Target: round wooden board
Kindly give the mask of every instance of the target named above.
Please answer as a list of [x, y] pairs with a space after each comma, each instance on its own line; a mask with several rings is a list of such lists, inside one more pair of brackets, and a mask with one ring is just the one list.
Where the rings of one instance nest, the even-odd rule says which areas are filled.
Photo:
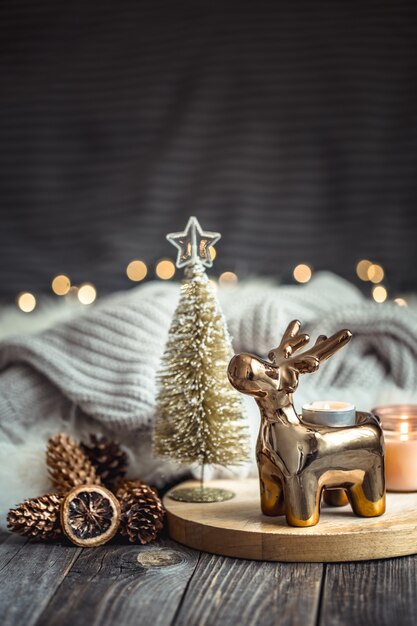
[[[386, 558], [417, 553], [417, 493], [387, 493], [387, 511], [383, 516], [374, 518], [361, 518], [354, 515], [349, 505], [337, 509], [323, 504], [319, 524], [309, 528], [296, 528], [287, 526], [284, 516], [270, 517], [260, 514], [259, 483], [257, 479], [221, 480], [211, 481], [206, 485], [232, 490], [237, 494], [233, 499], [218, 503], [187, 503], [175, 501], [166, 494], [164, 504], [167, 510], [168, 527], [171, 538], [191, 548], [226, 556], [258, 560], [297, 562], [326, 562], [349, 561]], [[197, 482], [184, 482], [181, 487], [198, 486]]]

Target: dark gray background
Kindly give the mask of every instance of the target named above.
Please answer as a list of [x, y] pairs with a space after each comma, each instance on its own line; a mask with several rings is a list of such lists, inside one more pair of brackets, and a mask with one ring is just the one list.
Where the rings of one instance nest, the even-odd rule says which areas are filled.
[[294, 264], [305, 261], [355, 279], [354, 265], [361, 256], [383, 263], [392, 291], [416, 288], [417, 112], [417, 9], [415, 2], [326, 1], [254, 2], [101, 0], [24, 2], [5, 0], [0, 5], [0, 296], [7, 299], [23, 288], [47, 293], [52, 275], [64, 271], [76, 282], [92, 280], [102, 293], [129, 285], [123, 270], [130, 259], [140, 257], [149, 263], [175, 252], [165, 240], [165, 232], [181, 229], [191, 213], [197, 215], [204, 227], [223, 232], [215, 271], [234, 270], [241, 274], [289, 275]]

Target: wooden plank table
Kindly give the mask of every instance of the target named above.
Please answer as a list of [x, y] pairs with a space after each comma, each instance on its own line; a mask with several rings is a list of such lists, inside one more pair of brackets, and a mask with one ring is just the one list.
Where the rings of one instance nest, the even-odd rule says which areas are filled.
[[19, 537], [3, 535], [0, 547], [0, 613], [2, 626], [172, 626], [269, 626], [294, 625], [347, 626], [376, 625], [414, 626], [417, 622], [417, 556], [377, 561], [335, 564], [258, 562], [222, 557], [194, 551], [164, 538], [148, 546], [129, 545], [118, 541], [96, 549], [82, 549], [63, 543], [46, 544], [29, 542]]

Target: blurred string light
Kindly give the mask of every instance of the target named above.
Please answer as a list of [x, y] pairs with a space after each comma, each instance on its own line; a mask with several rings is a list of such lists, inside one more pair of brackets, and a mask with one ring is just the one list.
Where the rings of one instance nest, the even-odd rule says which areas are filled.
[[362, 259], [357, 263], [356, 268], [356, 272], [359, 278], [363, 281], [367, 281], [369, 280], [368, 275], [368, 271], [371, 266], [372, 266], [372, 262], [370, 260], [366, 259]]
[[235, 285], [238, 281], [238, 277], [235, 273], [230, 271], [227, 271], [222, 273], [219, 277], [219, 282], [221, 285], [225, 285], [230, 286]]
[[94, 286], [90, 283], [85, 283], [79, 287], [77, 294], [78, 299], [82, 305], [89, 305], [93, 303], [96, 299], [97, 292]]
[[174, 276], [175, 272], [175, 264], [171, 260], [167, 259], [161, 259], [156, 265], [155, 271], [158, 278], [162, 280], [169, 280]]
[[299, 264], [294, 268], [293, 272], [293, 276], [296, 281], [297, 282], [301, 283], [305, 283], [309, 282], [312, 276], [312, 270], [310, 266], [306, 264]]
[[127, 276], [131, 281], [138, 282], [144, 280], [148, 272], [147, 266], [144, 261], [135, 259], [130, 262], [127, 266], [126, 271]]
[[69, 278], [65, 275], [56, 275], [52, 281], [51, 286], [52, 290], [55, 294], [59, 296], [63, 296], [67, 294], [70, 290], [71, 286], [71, 282]]
[[385, 286], [381, 284], [385, 276], [385, 272], [382, 266], [367, 259], [362, 259], [357, 263], [356, 272], [359, 278], [364, 281], [368, 281], [374, 284], [372, 288], [372, 298], [378, 303], [382, 303], [386, 301], [388, 297], [388, 292]]
[[374, 300], [378, 303], [383, 303], [387, 299], [388, 293], [386, 288], [382, 285], [377, 285], [373, 287], [372, 292], [372, 296]]
[[[51, 286], [53, 293], [59, 296], [76, 297], [82, 305], [91, 305], [97, 299], [97, 291], [93, 284], [85, 283], [79, 286], [72, 285], [69, 277], [64, 274], [59, 274], [52, 279]], [[388, 297], [388, 292], [385, 286], [381, 284], [385, 274], [383, 267], [379, 264], [374, 263], [368, 259], [361, 259], [356, 265], [356, 273], [359, 279], [373, 283], [372, 292], [372, 297], [378, 304], [386, 301]], [[134, 259], [128, 263], [126, 270], [127, 277], [134, 282], [140, 282], [148, 276], [148, 266], [142, 259]], [[165, 258], [157, 262], [155, 268], [155, 275], [162, 280], [169, 280], [175, 276], [175, 265], [171, 259]], [[23, 292], [18, 295], [16, 300], [18, 308], [25, 313], [30, 313], [37, 307], [36, 297], [30, 292]], [[306, 283], [311, 280], [313, 273], [312, 266], [302, 263], [293, 268], [293, 277], [297, 283]], [[217, 282], [215, 278], [208, 279], [214, 289], [218, 289], [218, 284], [232, 286], [238, 283], [238, 276], [233, 271], [225, 271], [219, 277]], [[397, 297], [392, 302], [399, 306], [407, 308], [408, 304], [404, 298]], [[210, 245], [210, 253], [213, 261], [216, 257], [216, 249]]]
[[381, 265], [375, 264], [371, 264], [368, 269], [368, 280], [373, 283], [377, 284], [381, 282], [383, 280], [384, 276], [384, 271]]
[[369, 281], [375, 284], [382, 282], [385, 274], [384, 270], [382, 266], [374, 263], [367, 259], [362, 259], [357, 263], [356, 268], [356, 272], [359, 278], [364, 281]]
[[32, 312], [35, 308], [37, 303], [35, 297], [32, 293], [28, 292], [23, 292], [18, 295], [17, 299], [17, 303], [18, 307], [22, 312], [27, 313]]

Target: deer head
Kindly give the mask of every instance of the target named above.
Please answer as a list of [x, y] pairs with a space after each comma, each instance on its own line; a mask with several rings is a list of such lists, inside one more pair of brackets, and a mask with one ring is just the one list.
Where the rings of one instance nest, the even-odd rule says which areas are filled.
[[299, 353], [300, 349], [309, 342], [309, 336], [305, 334], [300, 334], [301, 323], [297, 320], [293, 320], [289, 325], [284, 334], [280, 344], [276, 349], [271, 350], [268, 356], [271, 362], [266, 361], [248, 353], [242, 353], [234, 356], [229, 364], [228, 374], [231, 384], [240, 392], [251, 395], [260, 399], [267, 396], [273, 396], [277, 407], [287, 405], [292, 402], [291, 396], [298, 386], [300, 374], [311, 373], [317, 370], [321, 362], [327, 360], [348, 342], [353, 334], [348, 330], [341, 330], [329, 338], [323, 335], [319, 336], [314, 346], [306, 351]]

